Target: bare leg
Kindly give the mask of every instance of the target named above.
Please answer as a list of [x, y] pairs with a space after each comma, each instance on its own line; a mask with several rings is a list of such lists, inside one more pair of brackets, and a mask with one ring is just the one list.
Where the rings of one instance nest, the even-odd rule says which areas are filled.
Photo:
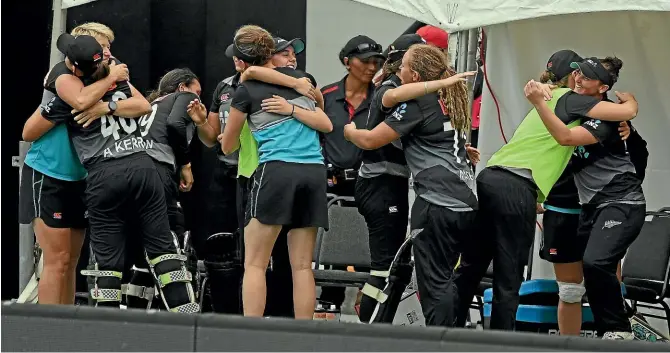
[[33, 222], [35, 233], [39, 244], [43, 252], [44, 260], [44, 266], [38, 286], [38, 302], [41, 304], [65, 304], [63, 296], [64, 293], [73, 292], [75, 288], [69, 288], [74, 284], [67, 272], [73, 267], [76, 267], [76, 263], [71, 264], [71, 229], [67, 228], [54, 228], [48, 227], [41, 219], [37, 218]]
[[308, 228], [303, 228], [293, 229], [289, 232], [288, 239], [290, 261], [293, 275], [293, 294], [295, 318], [309, 320], [313, 319], [316, 298], [316, 291], [314, 278], [312, 268], [312, 260], [316, 237], [317, 228], [312, 227]]
[[[581, 330], [582, 318], [582, 309], [581, 302], [575, 303], [569, 303], [559, 300], [558, 309], [558, 320], [559, 330], [561, 335], [579, 335]], [[554, 268], [557, 281], [578, 284], [582, 283], [583, 279], [582, 262], [566, 263], [558, 263], [554, 264]]]
[[76, 288], [76, 269], [79, 259], [84, 239], [85, 233], [85, 229], [71, 229], [70, 236], [70, 260], [68, 269], [66, 273], [67, 278], [66, 281], [69, 285], [64, 287], [61, 298], [61, 302], [64, 304], [74, 304], [74, 300]]
[[279, 225], [266, 225], [262, 224], [254, 217], [244, 229], [245, 255], [245, 270], [243, 278], [242, 292], [243, 300], [243, 308], [244, 316], [262, 317], [265, 309], [267, 291], [266, 280], [265, 276], [274, 244], [282, 227]]

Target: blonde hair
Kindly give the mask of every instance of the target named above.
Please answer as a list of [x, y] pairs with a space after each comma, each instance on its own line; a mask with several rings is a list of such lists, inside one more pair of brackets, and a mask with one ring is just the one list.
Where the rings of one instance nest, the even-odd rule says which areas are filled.
[[[422, 81], [430, 81], [449, 78], [457, 73], [450, 67], [448, 58], [444, 51], [436, 47], [425, 44], [417, 44], [411, 46], [408, 51], [409, 55], [409, 68], [418, 73]], [[440, 99], [446, 108], [455, 129], [461, 131], [466, 131], [470, 128], [471, 118], [468, 101], [468, 91], [466, 83], [461, 81], [453, 85], [438, 91]]]
[[95, 22], [89, 22], [83, 24], [76, 27], [71, 31], [71, 35], [75, 36], [87, 35], [95, 37], [98, 36], [105, 37], [111, 43], [115, 40], [114, 32], [109, 27], [103, 24]]
[[559, 87], [564, 88], [568, 87], [570, 75], [569, 74], [562, 78], [563, 79], [558, 80], [554, 73], [548, 70], [544, 70], [541, 75], [539, 79], [541, 83], [547, 83], [551, 82]]
[[236, 32], [234, 41], [238, 48], [246, 55], [260, 59], [261, 63], [252, 63], [255, 64], [265, 64], [272, 57], [275, 50], [275, 45], [273, 37], [268, 31], [261, 27], [256, 25], [246, 25], [239, 28]]

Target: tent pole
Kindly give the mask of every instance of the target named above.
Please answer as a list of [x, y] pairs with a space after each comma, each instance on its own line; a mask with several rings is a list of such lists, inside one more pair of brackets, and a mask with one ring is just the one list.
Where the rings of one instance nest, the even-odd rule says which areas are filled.
[[64, 59], [63, 54], [57, 49], [56, 44], [58, 38], [61, 34], [65, 32], [66, 28], [66, 22], [67, 10], [62, 8], [62, 0], [53, 0], [53, 17], [51, 39], [50, 50], [50, 59], [49, 68], [53, 67], [53, 66]]
[[[19, 224], [19, 294], [21, 294], [29, 282], [35, 270], [34, 246], [35, 240], [32, 225], [25, 225]], [[23, 141], [19, 141], [19, 156], [14, 157], [13, 166], [19, 168], [19, 191], [22, 188], [20, 188], [24, 162], [27, 153], [30, 147], [31, 143]]]
[[456, 61], [457, 68], [457, 72], [463, 72], [467, 69], [468, 39], [469, 31], [460, 31], [458, 37], [458, 42], [457, 63]]
[[[479, 38], [479, 28], [469, 29], [468, 40], [468, 46], [466, 66], [466, 71], [477, 71], [477, 66], [476, 60]], [[468, 77], [468, 111], [472, 113], [472, 108], [474, 92], [474, 88], [475, 76]], [[469, 143], [471, 136], [471, 127], [468, 127], [467, 140]]]

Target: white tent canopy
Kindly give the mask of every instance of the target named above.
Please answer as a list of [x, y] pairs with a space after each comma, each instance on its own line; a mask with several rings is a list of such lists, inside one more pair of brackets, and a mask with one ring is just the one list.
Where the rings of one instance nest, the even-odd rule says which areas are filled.
[[[534, 19], [546, 16], [611, 11], [670, 11], [670, 1], [664, 0], [642, 0], [638, 1], [624, 0], [593, 0], [589, 1], [577, 0], [556, 0], [552, 1], [532, 0], [353, 0], [361, 3], [380, 8], [426, 23], [440, 27], [450, 32], [458, 31], [527, 19]], [[68, 0], [74, 2], [83, 0]]]

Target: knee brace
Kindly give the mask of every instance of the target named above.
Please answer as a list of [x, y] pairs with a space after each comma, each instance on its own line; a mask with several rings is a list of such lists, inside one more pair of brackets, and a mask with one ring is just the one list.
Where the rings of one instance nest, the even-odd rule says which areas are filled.
[[152, 259], [145, 253], [151, 274], [153, 275], [156, 286], [163, 303], [168, 311], [184, 313], [198, 313], [200, 309], [195, 297], [191, 282], [192, 276], [185, 266], [186, 256], [179, 254], [164, 254]]
[[560, 300], [566, 303], [581, 303], [583, 297], [586, 292], [583, 282], [578, 284], [574, 283], [564, 282], [557, 281], [558, 286], [559, 290], [559, 296]]
[[95, 306], [112, 306], [119, 307], [121, 302], [122, 286], [121, 282], [123, 275], [121, 271], [105, 270], [100, 270], [97, 263], [89, 266], [89, 269], [80, 271], [82, 275], [87, 276], [93, 280], [89, 283], [92, 288], [90, 290], [90, 298]]
[[154, 300], [158, 294], [155, 289], [153, 277], [149, 269], [133, 266], [131, 270], [132, 272], [132, 276], [130, 282], [122, 285], [122, 294], [125, 296], [127, 308], [134, 308], [151, 309], [155, 303]]
[[[392, 323], [394, 317], [401, 298], [412, 277], [412, 265], [409, 259], [409, 252], [411, 248], [411, 238], [407, 238], [400, 248], [397, 252], [390, 266], [388, 271], [370, 271], [370, 280], [364, 286], [362, 291], [364, 295], [373, 299], [377, 302], [369, 318], [369, 323], [380, 322]], [[362, 309], [361, 312], [367, 316], [368, 308]]]

